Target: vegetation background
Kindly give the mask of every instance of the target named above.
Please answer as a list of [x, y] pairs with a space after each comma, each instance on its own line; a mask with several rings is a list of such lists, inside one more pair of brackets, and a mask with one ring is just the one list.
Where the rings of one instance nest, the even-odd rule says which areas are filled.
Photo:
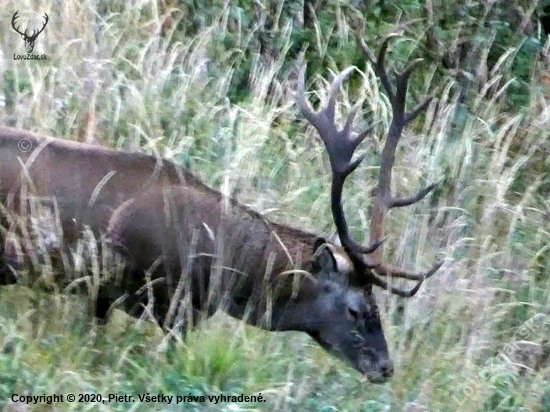
[[[96, 393], [144, 394], [263, 394], [266, 404], [185, 404], [185, 410], [454, 411], [550, 411], [550, 106], [549, 1], [505, 0], [276, 0], [56, 1], [4, 0], [0, 9], [0, 123], [57, 137], [166, 156], [188, 167], [206, 182], [277, 221], [328, 234], [334, 231], [329, 208], [328, 163], [314, 129], [299, 115], [291, 96], [300, 63], [308, 61], [308, 88], [312, 102], [321, 99], [331, 73], [353, 64], [359, 71], [347, 85], [339, 109], [343, 114], [359, 99], [364, 99], [359, 124], [380, 121], [373, 139], [362, 146], [369, 154], [346, 187], [345, 203], [356, 238], [367, 238], [369, 195], [377, 177], [378, 158], [391, 117], [388, 102], [354, 38], [357, 30], [374, 50], [384, 35], [398, 31], [405, 35], [394, 42], [388, 61], [398, 69], [412, 57], [425, 56], [426, 62], [411, 82], [410, 105], [434, 90], [437, 98], [426, 114], [406, 131], [398, 152], [393, 189], [406, 194], [425, 182], [443, 181], [428, 199], [410, 208], [390, 212], [386, 259], [413, 270], [425, 269], [439, 252], [447, 259], [439, 274], [425, 283], [417, 297], [406, 300], [377, 291], [384, 327], [397, 372], [389, 384], [373, 385], [299, 333], [267, 333], [217, 314], [168, 354], [164, 337], [149, 322], [132, 320], [115, 311], [107, 327], [98, 327], [87, 316], [88, 300], [57, 292], [46, 294], [38, 286], [9, 286], [0, 290], [0, 402], [6, 410], [181, 410], [181, 406], [137, 403], [34, 405], [12, 404], [11, 394]], [[9, 27], [14, 11], [35, 12], [35, 25], [46, 11], [51, 20], [36, 42], [35, 53], [48, 55], [47, 61], [14, 61], [13, 54], [24, 54], [23, 40]], [[92, 272], [101, 269], [91, 260], [88, 266]]]

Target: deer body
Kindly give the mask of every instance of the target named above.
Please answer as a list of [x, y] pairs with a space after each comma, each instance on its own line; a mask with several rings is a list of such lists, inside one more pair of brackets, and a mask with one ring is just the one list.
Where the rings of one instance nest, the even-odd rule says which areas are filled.
[[[127, 293], [124, 307], [131, 315], [140, 316], [149, 300], [145, 272], [152, 270], [153, 317], [167, 329], [175, 325], [182, 302], [189, 299], [192, 321], [186, 312], [179, 316], [180, 326], [185, 327], [187, 322], [197, 322], [201, 313], [209, 316], [220, 307], [231, 315], [267, 330], [295, 330], [307, 332], [330, 352], [331, 333], [344, 334], [350, 322], [346, 307], [350, 305], [356, 313], [367, 310], [368, 300], [360, 293], [329, 280], [323, 282], [293, 271], [300, 270], [314, 273], [318, 266], [322, 271], [347, 273], [352, 270], [351, 263], [345, 254], [334, 245], [325, 244], [330, 253], [328, 263], [315, 263], [314, 253], [318, 236], [295, 228], [270, 222], [256, 212], [208, 187], [187, 171], [169, 162], [146, 155], [120, 152], [95, 146], [42, 137], [9, 128], [0, 128], [0, 201], [15, 214], [25, 209], [24, 197], [27, 190], [37, 197], [55, 199], [65, 248], [72, 248], [84, 226], [89, 228], [99, 237], [106, 237], [114, 249], [126, 256], [130, 264], [122, 283], [101, 285], [97, 303], [97, 316], [104, 316], [113, 301]], [[379, 343], [376, 355], [385, 372], [375, 372], [370, 379], [375, 381], [383, 380], [392, 373], [386, 346], [380, 327], [375, 333]], [[372, 368], [374, 361], [362, 367], [358, 360], [350, 362], [365, 374]], [[178, 301], [171, 314], [171, 319], [166, 320], [175, 294]], [[339, 310], [341, 320], [330, 319]], [[186, 277], [182, 288], [178, 288], [182, 275]], [[322, 320], [326, 323], [325, 330], [319, 328]], [[356, 341], [350, 341], [349, 347], [358, 346]], [[338, 332], [333, 323], [344, 329]], [[11, 283], [7, 278], [0, 283]]]
[[[47, 139], [9, 128], [0, 128], [0, 181], [2, 198], [16, 210], [20, 208], [21, 189], [28, 180], [28, 189], [36, 197], [56, 199], [64, 242], [68, 248], [74, 243], [85, 226], [90, 228], [97, 236], [107, 235], [110, 242], [144, 271], [153, 266], [160, 256], [163, 267], [177, 271], [169, 281], [177, 283], [183, 265], [192, 246], [198, 261], [207, 260], [202, 266], [211, 267], [215, 259], [220, 259], [220, 265], [232, 268], [234, 273], [246, 274], [248, 279], [242, 279], [238, 282], [243, 290], [252, 290], [254, 284], [261, 283], [266, 273], [268, 259], [273, 274], [305, 266], [311, 259], [316, 236], [299, 230], [269, 222], [257, 213], [230, 199], [224, 212], [224, 200], [221, 194], [205, 185], [187, 171], [168, 161], [141, 154], [121, 152], [52, 138]], [[215, 257], [217, 247], [226, 247], [221, 256]], [[292, 261], [296, 261], [297, 267], [292, 267]], [[28, 145], [24, 152], [22, 145]]]

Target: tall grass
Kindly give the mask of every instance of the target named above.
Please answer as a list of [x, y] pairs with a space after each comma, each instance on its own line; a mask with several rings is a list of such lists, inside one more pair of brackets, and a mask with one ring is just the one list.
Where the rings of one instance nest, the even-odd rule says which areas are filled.
[[[0, 289], [0, 403], [12, 410], [181, 410], [181, 406], [128, 403], [36, 405], [26, 409], [9, 401], [12, 394], [92, 393], [263, 394], [268, 402], [256, 404], [186, 404], [190, 410], [465, 410], [550, 410], [550, 363], [548, 359], [550, 323], [550, 215], [548, 166], [550, 113], [543, 91], [538, 86], [534, 61], [530, 103], [519, 112], [510, 113], [505, 98], [514, 50], [508, 51], [489, 75], [490, 87], [479, 89], [469, 111], [459, 102], [453, 77], [437, 75], [435, 66], [426, 68], [410, 93], [413, 100], [428, 93], [436, 79], [441, 86], [426, 116], [406, 131], [399, 148], [394, 175], [394, 190], [405, 195], [426, 182], [442, 180], [441, 186], [432, 197], [412, 207], [392, 211], [388, 218], [386, 260], [415, 271], [428, 267], [439, 253], [446, 262], [438, 275], [426, 282], [417, 297], [406, 300], [377, 291], [385, 332], [397, 371], [390, 383], [376, 386], [324, 352], [302, 333], [266, 333], [217, 314], [170, 351], [159, 329], [115, 312], [106, 327], [95, 326], [87, 316], [86, 301], [59, 293], [47, 294], [18, 285]], [[37, 2], [7, 0], [0, 11], [4, 29], [0, 33], [0, 123], [62, 138], [96, 143], [120, 149], [159, 154], [187, 166], [206, 182], [275, 220], [329, 235], [333, 229], [329, 207], [328, 162], [314, 131], [298, 113], [291, 97], [297, 68], [304, 56], [292, 42], [293, 23], [282, 16], [277, 23], [277, 54], [261, 54], [251, 45], [267, 23], [246, 31], [238, 7], [228, 2], [199, 16], [172, 9], [169, 4], [146, 1], [93, 1]], [[366, 238], [368, 231], [368, 208], [378, 169], [378, 158], [392, 114], [370, 66], [362, 62], [349, 88], [345, 90], [338, 109], [344, 114], [359, 99], [365, 99], [359, 124], [366, 125], [370, 118], [381, 121], [372, 140], [362, 146], [369, 155], [346, 186], [345, 205], [355, 237]], [[8, 25], [16, 9], [49, 13], [50, 23], [37, 40], [35, 52], [48, 54], [48, 61], [13, 61], [13, 53], [24, 54], [23, 41]], [[329, 47], [330, 36], [321, 28], [308, 49], [325, 56], [329, 70], [342, 69], [330, 55], [353, 46], [352, 28], [342, 12], [332, 34], [337, 37], [337, 48]], [[314, 96], [322, 98], [327, 82], [323, 74], [310, 68], [308, 86]], [[391, 61], [402, 61], [403, 56], [392, 53]], [[400, 46], [411, 48], [411, 41], [400, 40]]]

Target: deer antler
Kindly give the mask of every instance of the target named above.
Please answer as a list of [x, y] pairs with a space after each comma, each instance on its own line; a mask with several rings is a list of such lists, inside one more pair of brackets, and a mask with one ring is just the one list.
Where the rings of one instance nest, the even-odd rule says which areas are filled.
[[357, 167], [366, 155], [363, 155], [352, 161], [353, 155], [357, 147], [372, 131], [372, 126], [360, 134], [352, 133], [352, 125], [359, 106], [358, 104], [352, 109], [342, 129], [338, 130], [335, 121], [335, 100], [342, 84], [353, 71], [355, 67], [349, 67], [335, 77], [330, 87], [328, 99], [324, 108], [317, 113], [313, 112], [305, 97], [305, 75], [306, 67], [305, 64], [300, 70], [296, 95], [295, 99], [301, 111], [308, 120], [317, 130], [325, 146], [328, 153], [332, 171], [331, 204], [333, 218], [342, 244], [349, 253], [355, 256], [371, 253], [379, 247], [382, 241], [378, 240], [368, 247], [357, 243], [350, 235], [342, 205], [342, 193], [345, 180]]
[[[383, 239], [383, 227], [385, 216], [390, 208], [406, 206], [421, 200], [436, 187], [436, 183], [430, 185], [409, 198], [399, 199], [394, 198], [391, 193], [391, 180], [396, 148], [404, 127], [411, 122], [428, 107], [433, 97], [427, 99], [411, 112], [406, 112], [406, 97], [410, 75], [423, 59], [417, 59], [410, 62], [402, 73], [395, 73], [396, 81], [395, 91], [390, 81], [385, 66], [385, 58], [389, 42], [396, 34], [384, 38], [377, 59], [363, 41], [358, 39], [368, 59], [372, 64], [389, 98], [392, 107], [393, 117], [381, 158], [379, 181], [374, 193], [374, 202], [371, 219], [371, 246], [367, 247], [359, 244], [350, 236], [342, 206], [342, 193], [345, 180], [357, 167], [363, 159], [364, 155], [352, 160], [355, 148], [373, 131], [374, 125], [358, 135], [352, 131], [353, 121], [361, 104], [356, 104], [351, 110], [342, 129], [338, 130], [335, 121], [335, 101], [343, 82], [350, 76], [355, 67], [349, 67], [336, 76], [331, 84], [326, 105], [317, 113], [313, 112], [305, 97], [305, 64], [300, 70], [295, 99], [302, 113], [317, 130], [328, 152], [332, 173], [331, 203], [332, 213], [339, 237], [346, 251], [365, 275], [364, 281], [382, 287], [399, 296], [408, 297], [415, 295], [424, 280], [432, 275], [442, 266], [442, 262], [437, 262], [428, 272], [421, 274], [413, 274], [381, 264], [381, 255]], [[404, 290], [392, 287], [380, 276], [386, 277], [390, 276], [418, 281], [411, 290]], [[372, 254], [367, 260], [366, 254]]]
[[[388, 96], [392, 109], [393, 116], [381, 157], [379, 179], [378, 184], [374, 191], [374, 201], [371, 219], [371, 241], [376, 242], [383, 237], [384, 220], [389, 208], [408, 206], [421, 200], [433, 190], [438, 184], [434, 183], [420, 190], [413, 196], [402, 199], [395, 199], [391, 192], [391, 181], [396, 149], [404, 128], [426, 110], [432, 100], [433, 96], [427, 98], [411, 112], [406, 112], [406, 100], [409, 80], [413, 72], [424, 59], [416, 59], [408, 63], [402, 73], [395, 73], [395, 89], [390, 83], [385, 64], [385, 58], [389, 42], [399, 35], [391, 34], [384, 39], [376, 58], [362, 39], [358, 39], [367, 59], [371, 62]], [[382, 247], [369, 256], [372, 266], [379, 263], [374, 270], [380, 276], [390, 276], [412, 280], [417, 280], [418, 284], [412, 289], [406, 292], [388, 287], [387, 283], [378, 277], [374, 277], [376, 284], [402, 296], [412, 296], [417, 292], [423, 280], [432, 275], [442, 266], [442, 262], [438, 262], [428, 271], [423, 274], [413, 274], [381, 264]]]

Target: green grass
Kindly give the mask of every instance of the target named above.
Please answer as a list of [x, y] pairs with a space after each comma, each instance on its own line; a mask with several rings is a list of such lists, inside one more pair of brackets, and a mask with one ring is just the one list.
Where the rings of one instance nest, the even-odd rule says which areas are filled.
[[[440, 252], [447, 262], [437, 276], [426, 282], [417, 297], [405, 300], [377, 291], [385, 332], [395, 365], [395, 377], [387, 384], [376, 386], [320, 349], [304, 334], [262, 332], [218, 313], [172, 348], [154, 325], [130, 319], [116, 310], [106, 328], [92, 323], [84, 299], [17, 286], [0, 288], [0, 404], [21, 411], [9, 401], [12, 394], [94, 393], [202, 395], [262, 393], [267, 402], [215, 405], [207, 403], [185, 404], [188, 410], [234, 410], [487, 411], [550, 410], [550, 362], [536, 366], [550, 333], [550, 182], [548, 105], [538, 63], [512, 51], [501, 50], [502, 64], [489, 73], [488, 81], [502, 79], [489, 94], [481, 87], [467, 108], [459, 103], [453, 76], [427, 64], [414, 82], [410, 101], [429, 93], [430, 83], [440, 83], [438, 113], [434, 106], [403, 135], [394, 172], [394, 190], [405, 195], [424, 183], [441, 179], [443, 184], [430, 198], [412, 207], [392, 211], [388, 218], [386, 259], [416, 271], [428, 267]], [[369, 196], [377, 177], [380, 150], [392, 115], [370, 67], [357, 57], [348, 11], [329, 2], [337, 20], [313, 20], [313, 27], [301, 28], [289, 21], [293, 16], [285, 7], [275, 25], [276, 9], [255, 29], [247, 1], [201, 11], [190, 2], [181, 2], [181, 11], [173, 10], [174, 24], [161, 33], [159, 28], [167, 9], [150, 2], [44, 2], [40, 3], [6, 1], [0, 13], [5, 30], [0, 31], [0, 123], [53, 136], [162, 155], [187, 166], [204, 181], [275, 220], [330, 235], [333, 230], [329, 206], [328, 163], [315, 132], [298, 113], [291, 97], [302, 48], [308, 40], [308, 91], [323, 98], [327, 72], [355, 63], [359, 70], [344, 93], [339, 109], [344, 114], [357, 99], [366, 98], [357, 122], [364, 127], [370, 119], [381, 120], [374, 138], [362, 146], [369, 154], [346, 186], [345, 205], [355, 237], [367, 238]], [[49, 55], [46, 62], [14, 61], [12, 55], [24, 53], [22, 38], [7, 26], [14, 11], [33, 9], [49, 13], [51, 22], [37, 40], [35, 52]], [[181, 406], [131, 403], [91, 404], [32, 405], [28, 410], [181, 410]], [[506, 98], [514, 73], [509, 70], [519, 65], [522, 69], [521, 85], [529, 88], [529, 96]], [[389, 60], [404, 62], [415, 43], [401, 41]], [[271, 39], [272, 53], [258, 53], [261, 36]], [[367, 39], [374, 49], [378, 41], [374, 32]], [[533, 326], [527, 335], [520, 333], [525, 324]]]

